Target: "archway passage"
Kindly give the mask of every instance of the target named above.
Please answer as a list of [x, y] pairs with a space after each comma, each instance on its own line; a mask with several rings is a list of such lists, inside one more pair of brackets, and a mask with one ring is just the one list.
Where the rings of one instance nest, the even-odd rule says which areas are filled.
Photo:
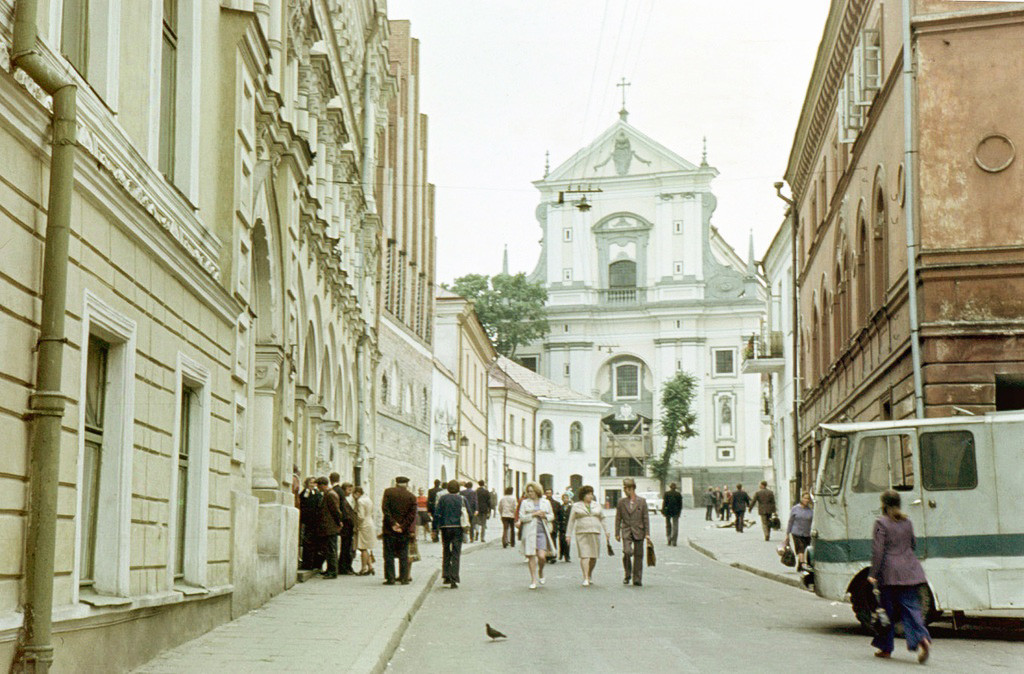
[[553, 490], [553, 475], [546, 473], [539, 475], [539, 482], [544, 490], [551, 489]]

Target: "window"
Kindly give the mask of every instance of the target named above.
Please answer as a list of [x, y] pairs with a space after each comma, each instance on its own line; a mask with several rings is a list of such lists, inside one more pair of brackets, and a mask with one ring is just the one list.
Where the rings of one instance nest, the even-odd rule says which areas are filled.
[[852, 491], [860, 493], [879, 492], [889, 488], [905, 491], [913, 488], [914, 482], [911, 445], [909, 435], [889, 435], [887, 436], [869, 436], [861, 439], [853, 471]]
[[609, 288], [636, 288], [636, 263], [631, 260], [620, 260], [609, 265]]
[[673, 221], [673, 234], [683, 234], [683, 221], [679, 220]]
[[572, 242], [572, 228], [563, 228], [563, 242]]
[[171, 502], [174, 508], [170, 518], [168, 535], [170, 551], [167, 573], [172, 583], [201, 587], [206, 583], [209, 474], [210, 399], [210, 372], [206, 367], [179, 352], [177, 370], [175, 426], [172, 440], [176, 449], [172, 462]]
[[857, 315], [858, 327], [863, 327], [867, 322], [870, 307], [868, 267], [868, 257], [869, 251], [867, 225], [861, 217], [858, 227], [858, 242], [857, 265]]
[[177, 498], [175, 506], [175, 533], [174, 580], [183, 580], [184, 574], [186, 539], [186, 518], [188, 498], [191, 490], [189, 485], [190, 461], [192, 445], [196, 438], [196, 416], [198, 411], [198, 395], [195, 389], [187, 385], [183, 386], [179, 404], [179, 422], [177, 480]]
[[97, 519], [99, 500], [107, 382], [107, 364], [110, 345], [91, 335], [88, 342], [86, 377], [84, 450], [82, 464], [79, 557], [79, 583], [84, 586], [90, 586], [94, 583]]
[[639, 377], [640, 367], [635, 363], [617, 365], [614, 369], [614, 387], [616, 400], [627, 399], [635, 399], [639, 398]]
[[563, 271], [563, 282], [572, 282], [572, 268], [564, 268]]
[[[837, 494], [841, 488], [843, 476], [849, 450], [849, 441], [847, 436], [838, 436], [830, 438], [829, 448], [825, 458], [825, 466], [822, 473], [820, 488], [824, 491], [828, 489], [830, 493]], [[782, 432], [780, 419], [780, 438]]]
[[389, 380], [387, 374], [383, 374], [381, 382], [380, 399], [381, 404], [387, 405], [389, 401]]
[[730, 461], [735, 459], [734, 447], [718, 447], [717, 452], [717, 456], [718, 460], [723, 461]]
[[714, 375], [735, 375], [735, 349], [716, 349], [713, 351], [714, 371]]
[[582, 440], [583, 430], [582, 425], [578, 422], [573, 422], [570, 426], [570, 451], [583, 451], [583, 438]]
[[873, 304], [876, 309], [881, 307], [884, 303], [887, 289], [888, 247], [886, 237], [888, 223], [885, 194], [883, 189], [880, 185], [875, 194], [872, 263]]
[[673, 263], [673, 272], [675, 275], [679, 275], [683, 274], [683, 262], [679, 261]]
[[515, 427], [514, 420], [514, 416], [510, 414], [508, 421], [508, 436], [507, 440], [511, 443], [514, 443], [514, 434]]
[[88, 77], [89, 42], [88, 38], [89, 30], [89, 0], [64, 0], [61, 27], [61, 52], [83, 77]]
[[177, 0], [163, 0], [162, 21], [161, 71], [160, 94], [158, 168], [169, 180], [174, 181], [176, 132], [177, 77], [178, 45], [178, 13]]
[[564, 376], [566, 377], [570, 376], [570, 364], [565, 362], [564, 367]]
[[967, 431], [926, 432], [920, 435], [920, 456], [923, 488], [927, 490], [963, 490], [977, 487], [978, 481], [973, 434]]
[[534, 372], [537, 372], [539, 366], [538, 362], [539, 358], [536, 356], [524, 356], [517, 358], [518, 363], [524, 367]]
[[552, 422], [548, 420], [541, 421], [540, 428], [539, 449], [545, 450], [549, 450], [553, 449], [553, 426]]
[[526, 421], [525, 417], [520, 419], [520, 445], [527, 445], [526, 425]]

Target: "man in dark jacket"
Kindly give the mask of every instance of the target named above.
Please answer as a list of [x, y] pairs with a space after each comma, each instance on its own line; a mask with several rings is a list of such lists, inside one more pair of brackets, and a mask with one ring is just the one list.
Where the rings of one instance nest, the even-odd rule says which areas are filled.
[[[435, 479], [433, 488], [428, 491], [427, 510], [433, 520], [436, 504], [438, 497], [446, 490], [442, 487], [440, 479]], [[436, 528], [431, 531], [432, 541], [434, 542], [438, 542], [438, 532]]]
[[475, 490], [472, 487], [472, 482], [466, 481], [460, 495], [467, 501], [471, 522], [470, 530], [466, 533], [469, 542], [475, 541], [475, 527], [471, 524], [477, 510], [477, 498]]
[[331, 487], [327, 477], [318, 477], [316, 483], [322, 495], [322, 498], [317, 521], [321, 552], [327, 563], [327, 570], [321, 574], [326, 578], [338, 578], [338, 536], [341, 531], [342, 516], [339, 496]]
[[350, 499], [354, 486], [350, 483], [339, 484], [340, 476], [337, 472], [333, 472], [329, 475], [333, 491], [339, 496], [342, 518], [340, 541], [339, 567], [338, 572], [342, 575], [355, 575], [352, 566], [354, 558], [353, 541], [358, 519]]
[[443, 547], [442, 552], [442, 581], [453, 589], [457, 588], [460, 581], [459, 571], [460, 567], [461, 548], [463, 540], [461, 517], [463, 509], [468, 508], [464, 498], [459, 494], [459, 484], [456, 480], [452, 480], [447, 484], [446, 493], [440, 494], [437, 500], [433, 517], [433, 529], [434, 533], [440, 532]]
[[319, 512], [322, 499], [322, 494], [317, 487], [316, 478], [308, 477], [305, 481], [305, 487], [299, 492], [298, 497], [300, 513], [300, 539], [302, 544], [301, 553], [300, 569], [307, 570], [319, 569], [323, 561], [320, 555], [318, 524]]
[[407, 488], [409, 477], [395, 477], [395, 486], [384, 491], [381, 503], [383, 517], [382, 526], [382, 534], [384, 554], [385, 585], [395, 585], [394, 559], [398, 558], [399, 568], [398, 581], [404, 585], [410, 583], [409, 541], [415, 534], [417, 511], [416, 497]]
[[772, 518], [776, 512], [776, 506], [775, 495], [768, 487], [767, 481], [760, 482], [760, 489], [753, 495], [751, 510], [755, 505], [758, 510], [762, 525], [765, 541], [770, 541], [771, 524]]
[[663, 495], [662, 512], [665, 518], [666, 524], [667, 546], [677, 546], [679, 519], [683, 505], [683, 501], [682, 494], [678, 491], [676, 483], [671, 483], [667, 492]]
[[484, 480], [480, 480], [478, 489], [476, 491], [476, 506], [474, 528], [479, 527], [479, 532], [478, 537], [480, 542], [485, 542], [485, 533], [487, 521], [492, 507], [491, 494], [486, 488]]
[[705, 521], [713, 521], [712, 513], [716, 506], [716, 495], [715, 490], [711, 487], [708, 488], [704, 495], [704, 504], [706, 508], [706, 512]]
[[736, 489], [732, 494], [731, 499], [731, 507], [736, 516], [736, 531], [742, 534], [744, 524], [743, 520], [745, 513], [749, 506], [751, 501], [749, 496], [742, 488], [742, 484], [737, 484]]

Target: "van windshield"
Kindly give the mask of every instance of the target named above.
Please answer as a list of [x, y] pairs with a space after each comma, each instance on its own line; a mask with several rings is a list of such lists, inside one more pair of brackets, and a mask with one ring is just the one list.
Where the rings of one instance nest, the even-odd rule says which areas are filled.
[[832, 494], [837, 493], [841, 486], [849, 450], [849, 438], [843, 434], [829, 438], [827, 446], [824, 465], [819, 486], [819, 493]]

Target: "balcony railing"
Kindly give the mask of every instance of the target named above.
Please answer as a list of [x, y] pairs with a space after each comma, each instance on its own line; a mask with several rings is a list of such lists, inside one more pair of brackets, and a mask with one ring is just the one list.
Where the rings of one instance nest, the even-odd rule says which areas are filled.
[[758, 373], [765, 374], [784, 371], [784, 363], [783, 334], [777, 330], [750, 336], [744, 349], [744, 359], [742, 371], [746, 374]]
[[599, 290], [601, 304], [618, 305], [632, 305], [644, 303], [646, 300], [646, 289], [642, 288], [614, 288], [616, 289]]

